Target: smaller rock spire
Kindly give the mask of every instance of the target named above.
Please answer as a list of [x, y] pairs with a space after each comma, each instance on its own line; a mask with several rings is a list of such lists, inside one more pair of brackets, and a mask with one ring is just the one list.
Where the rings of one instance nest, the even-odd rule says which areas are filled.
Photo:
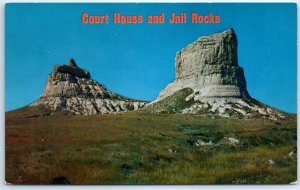
[[73, 67], [78, 67], [74, 59], [72, 57], [69, 61], [68, 66]]

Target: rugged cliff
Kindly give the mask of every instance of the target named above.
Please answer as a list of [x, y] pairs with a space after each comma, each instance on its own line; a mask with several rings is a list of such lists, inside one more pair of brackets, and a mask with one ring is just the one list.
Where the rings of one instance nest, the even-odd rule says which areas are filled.
[[174, 81], [161, 91], [157, 99], [148, 105], [146, 109], [155, 112], [174, 112], [186, 114], [217, 114], [226, 117], [234, 116], [251, 117], [256, 116], [269, 118], [275, 120], [286, 117], [281, 112], [270, 107], [250, 97], [246, 85], [246, 81], [243, 68], [239, 67], [237, 51], [238, 44], [237, 37], [233, 29], [229, 29], [222, 32], [201, 37], [199, 39], [177, 52], [175, 60], [175, 68], [176, 72]]
[[77, 115], [87, 115], [108, 113], [123, 112], [131, 110], [135, 110], [143, 107], [146, 103], [128, 98], [114, 93], [108, 90], [106, 87], [92, 79], [89, 72], [83, 69], [79, 68], [73, 59], [70, 60], [68, 65], [56, 65], [53, 72], [48, 77], [48, 81], [44, 91], [39, 100], [31, 104], [30, 106], [42, 105], [54, 111], [57, 110], [64, 110], [69, 111]]
[[175, 92], [184, 88], [191, 88], [199, 94], [202, 99], [211, 99], [223, 97], [230, 98], [249, 98], [250, 96], [246, 88], [246, 80], [245, 80], [243, 68], [239, 67], [237, 55], [237, 46], [238, 44], [236, 35], [233, 29], [230, 29], [223, 32], [202, 37], [181, 50], [177, 52], [175, 62], [176, 73], [174, 82], [170, 83], [159, 95], [158, 100], [160, 100], [175, 93]]

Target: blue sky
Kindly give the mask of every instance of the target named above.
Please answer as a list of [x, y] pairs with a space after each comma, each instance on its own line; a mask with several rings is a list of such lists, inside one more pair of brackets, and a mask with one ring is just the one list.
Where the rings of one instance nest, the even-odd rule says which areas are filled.
[[[251, 96], [269, 105], [288, 112], [297, 113], [297, 20], [296, 4], [244, 4], [191, 4], [118, 4], [6, 4], [5, 13], [5, 111], [16, 109], [26, 105], [39, 98], [47, 81], [47, 77], [53, 70], [54, 65], [66, 63], [70, 57], [74, 58], [79, 66], [91, 72], [92, 78], [103, 84], [112, 91], [129, 97], [144, 100], [154, 100], [162, 89], [169, 83], [173, 81], [175, 72], [174, 61], [176, 52], [201, 36], [221, 31], [233, 27], [238, 37], [238, 51], [239, 65], [244, 68], [248, 90]], [[125, 15], [141, 15], [145, 18], [149, 15], [158, 15], [164, 12], [167, 18], [173, 12], [177, 13], [186, 12], [188, 16], [194, 11], [202, 15], [212, 13], [221, 16], [221, 22], [217, 24], [166, 24], [153, 25], [145, 23], [133, 25], [129, 24], [113, 24], [110, 19], [115, 12]], [[109, 14], [110, 23], [106, 25], [97, 24], [93, 25], [81, 24], [81, 15], [84, 11], [91, 15]]]

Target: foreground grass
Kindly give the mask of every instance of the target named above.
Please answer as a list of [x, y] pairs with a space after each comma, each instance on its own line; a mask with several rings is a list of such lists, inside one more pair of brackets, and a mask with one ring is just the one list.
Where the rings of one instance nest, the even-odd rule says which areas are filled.
[[[289, 183], [297, 179], [297, 158], [289, 156], [290, 152], [296, 148], [296, 115], [290, 115], [287, 119], [277, 122], [262, 119], [212, 118], [196, 115], [166, 114], [148, 114], [144, 112], [130, 112], [125, 114], [90, 116], [69, 116], [59, 115], [43, 117], [22, 117], [13, 113], [6, 114], [6, 172], [6, 181], [15, 184], [39, 184], [60, 183], [83, 184], [266, 184], [276, 184]], [[239, 146], [228, 145], [221, 140], [225, 137], [233, 137], [240, 140]], [[194, 146], [197, 139], [214, 142], [213, 146]]]

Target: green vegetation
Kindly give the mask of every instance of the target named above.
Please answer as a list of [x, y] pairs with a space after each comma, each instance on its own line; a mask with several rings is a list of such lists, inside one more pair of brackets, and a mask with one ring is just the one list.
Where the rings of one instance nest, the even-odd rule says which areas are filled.
[[[142, 111], [108, 115], [84, 116], [76, 116], [68, 115], [64, 112], [59, 112], [53, 115], [49, 114], [47, 110], [27, 108], [7, 113], [6, 118], [5, 140], [6, 146], [6, 182], [16, 184], [49, 184], [53, 183], [90, 184], [275, 184], [289, 183], [297, 180], [297, 161], [296, 156], [288, 156], [296, 147], [297, 136], [296, 115], [287, 115], [286, 119], [278, 122], [256, 118], [251, 119], [225, 118], [218, 117], [214, 119], [199, 115], [186, 115], [171, 113], [159, 114]], [[223, 137], [231, 137], [239, 140], [239, 144], [235, 146], [225, 142]], [[198, 146], [194, 144], [200, 139], [205, 142], [211, 141], [214, 145]], [[180, 109], [185, 106], [178, 101]], [[167, 106], [167, 103], [161, 106]]]
[[156, 112], [161, 111], [167, 113], [174, 113], [179, 111], [185, 108], [187, 108], [194, 104], [196, 102], [193, 100], [185, 101], [186, 97], [193, 93], [193, 90], [190, 88], [185, 88], [181, 90], [180, 90], [172, 95], [173, 96], [169, 96], [160, 101], [156, 103], [151, 106], [146, 107], [145, 110], [152, 112]]

